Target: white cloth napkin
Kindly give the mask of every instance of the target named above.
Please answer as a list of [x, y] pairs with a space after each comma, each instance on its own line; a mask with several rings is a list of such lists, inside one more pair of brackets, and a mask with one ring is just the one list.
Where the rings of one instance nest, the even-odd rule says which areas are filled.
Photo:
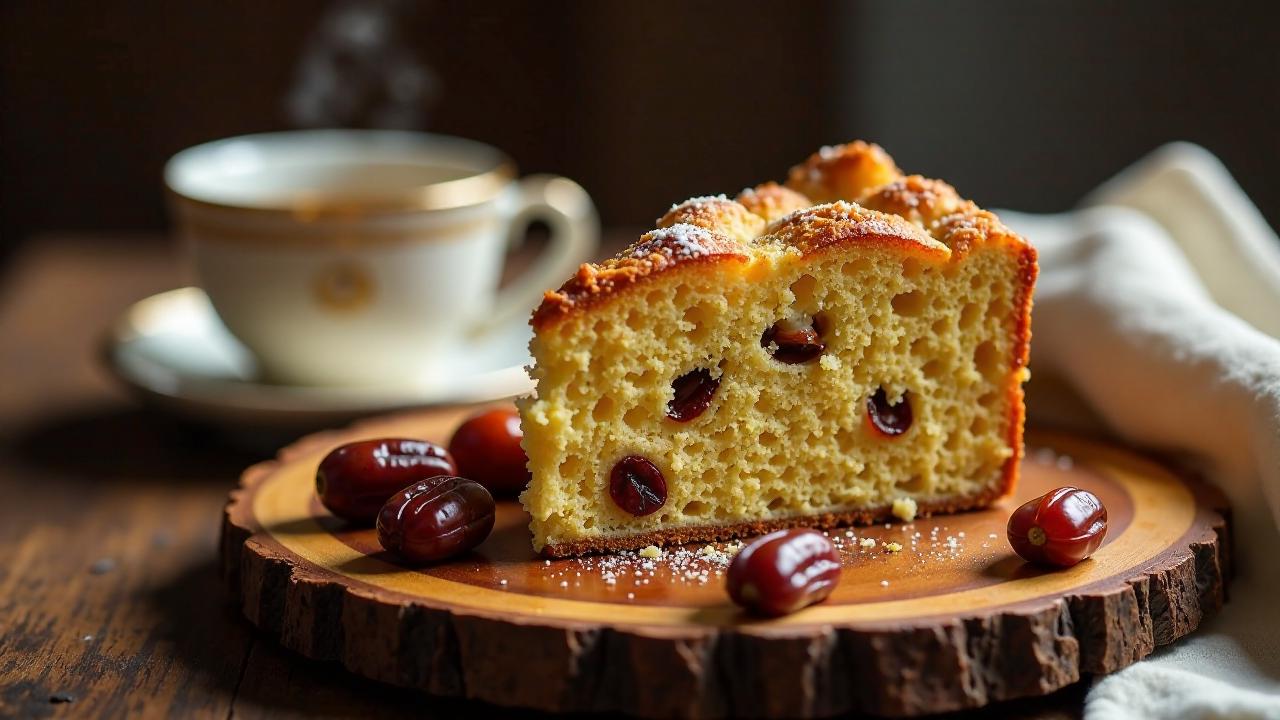
[[1079, 211], [1049, 217], [1001, 212], [1001, 217], [1039, 248], [1042, 273], [1035, 296], [1029, 410], [1032, 422], [1107, 433], [1139, 446], [1177, 452], [1195, 460], [1233, 502], [1236, 573], [1225, 608], [1193, 634], [1126, 669], [1096, 681], [1086, 700], [1085, 720], [1144, 718], [1280, 718], [1280, 339], [1280, 241], [1219, 161], [1197, 145], [1175, 144], [1162, 148], [1090, 194]]

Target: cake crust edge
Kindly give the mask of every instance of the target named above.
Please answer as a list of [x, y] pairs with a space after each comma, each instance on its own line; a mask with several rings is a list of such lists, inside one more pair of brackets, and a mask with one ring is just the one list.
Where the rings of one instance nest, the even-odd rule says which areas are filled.
[[1026, 413], [1024, 384], [1029, 375], [1031, 327], [1034, 287], [1039, 273], [1038, 254], [1034, 247], [1024, 241], [1018, 250], [1019, 256], [1020, 283], [1014, 305], [1017, 317], [1012, 354], [1012, 367], [1020, 369], [1011, 379], [1008, 395], [1010, 408], [1008, 438], [1013, 453], [1005, 462], [1003, 469], [1002, 491], [996, 498], [1012, 493], [1016, 488], [1019, 478], [1021, 461], [1025, 454], [1024, 434]]
[[[724, 235], [715, 228], [690, 224], [689, 220], [708, 222], [704, 217], [681, 217], [682, 222], [649, 232], [618, 256], [600, 263], [582, 263], [573, 277], [556, 290], [545, 292], [529, 323], [536, 331], [542, 331], [576, 314], [580, 314], [616, 296], [622, 295], [652, 279], [684, 267], [721, 262], [751, 262], [747, 244]], [[805, 258], [846, 247], [874, 247], [944, 261], [952, 254], [947, 247], [904, 218], [848, 203], [839, 201], [799, 210], [777, 221], [766, 232], [790, 240], [790, 245], [799, 256]], [[663, 232], [682, 225], [704, 236], [698, 240], [702, 245], [691, 252], [673, 252], [668, 243], [661, 242]], [[836, 213], [835, 218], [823, 216]]]
[[[892, 504], [871, 508], [746, 522], [724, 525], [698, 525], [609, 537], [586, 539], [544, 546], [539, 555], [548, 558], [564, 558], [637, 549], [649, 545], [665, 547], [700, 542], [711, 542], [741, 539], [745, 540], [777, 530], [804, 527], [826, 530], [841, 527], [870, 525], [893, 518]], [[947, 498], [931, 501], [918, 501], [917, 519], [937, 514], [949, 514], [985, 508], [1008, 494], [1014, 484], [1008, 474], [1016, 475], [1017, 462], [1005, 465], [1005, 481], [998, 487], [973, 496]]]
[[[655, 223], [659, 226], [619, 255], [599, 263], [583, 263], [575, 275], [557, 289], [546, 292], [529, 323], [539, 332], [589, 308], [608, 297], [625, 292], [648, 277], [713, 257], [745, 260], [754, 237], [775, 236], [805, 256], [839, 245], [875, 244], [905, 252], [962, 258], [976, 247], [994, 243], [1012, 245], [1018, 253], [1031, 245], [1002, 223], [996, 215], [963, 198], [945, 181], [904, 174], [878, 145], [856, 141], [844, 145], [825, 147], [792, 169], [785, 186], [771, 181], [744, 190], [733, 199], [723, 196], [694, 198], [675, 205]], [[662, 232], [680, 226], [702, 235], [678, 248], [662, 240]], [[660, 252], [635, 254], [642, 247]]]

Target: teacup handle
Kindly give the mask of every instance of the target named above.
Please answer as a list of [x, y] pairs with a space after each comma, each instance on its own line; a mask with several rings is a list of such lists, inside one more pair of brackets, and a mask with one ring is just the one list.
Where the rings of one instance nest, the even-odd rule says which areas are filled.
[[584, 189], [574, 182], [564, 177], [543, 174], [527, 176], [518, 182], [519, 207], [510, 225], [509, 242], [523, 235], [530, 223], [539, 220], [546, 222], [550, 231], [550, 244], [524, 271], [496, 295], [492, 309], [480, 331], [502, 326], [520, 316], [529, 316], [546, 290], [557, 287], [569, 278], [583, 261], [590, 259], [599, 241], [599, 220], [592, 201]]

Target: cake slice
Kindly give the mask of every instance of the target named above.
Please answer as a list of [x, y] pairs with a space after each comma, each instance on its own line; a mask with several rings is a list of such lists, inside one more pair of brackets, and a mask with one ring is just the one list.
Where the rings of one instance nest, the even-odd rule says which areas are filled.
[[519, 402], [532, 480], [521, 499], [530, 514], [534, 549], [551, 556], [748, 536], [787, 526], [821, 527], [983, 507], [1013, 489], [1022, 450], [1023, 399], [1036, 254], [1027, 242], [941, 181], [903, 175], [879, 146], [858, 142], [822, 150], [792, 170], [786, 184], [766, 183], [736, 196], [696, 198], [675, 206], [631, 247], [601, 265], [587, 264], [556, 292], [549, 292], [532, 317], [535, 395]]

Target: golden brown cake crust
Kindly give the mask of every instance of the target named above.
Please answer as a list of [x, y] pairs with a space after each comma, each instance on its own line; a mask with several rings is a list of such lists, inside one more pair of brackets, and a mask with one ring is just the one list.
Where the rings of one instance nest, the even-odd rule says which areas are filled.
[[891, 182], [864, 196], [861, 202], [867, 207], [900, 216], [926, 227], [937, 221], [940, 217], [960, 211], [963, 202], [952, 186], [942, 181], [928, 179], [918, 175], [912, 175]]
[[835, 246], [874, 245], [889, 247], [910, 254], [934, 256], [941, 260], [950, 255], [947, 247], [930, 237], [917, 226], [900, 217], [864, 208], [856, 204], [843, 201], [837, 201], [794, 212], [768, 227], [767, 234], [783, 244], [798, 249], [802, 255], [807, 256]]
[[877, 144], [855, 141], [844, 145], [823, 147], [804, 162], [792, 168], [788, 177], [787, 186], [807, 196], [813, 203], [822, 203], [837, 200], [855, 200], [872, 188], [880, 187], [894, 181], [902, 175], [891, 157]]
[[809, 207], [813, 204], [811, 200], [799, 192], [770, 181], [753, 188], [744, 189], [734, 200], [769, 224], [795, 211]]
[[[646, 545], [671, 546], [697, 542], [710, 542], [753, 537], [781, 529], [800, 527], [827, 529], [852, 525], [866, 525], [893, 519], [892, 505], [877, 508], [755, 521], [728, 525], [711, 525], [674, 528], [609, 538], [594, 538], [559, 544], [549, 544], [542, 549], [541, 555], [552, 558], [569, 557], [594, 553], [608, 553], [638, 548]], [[947, 514], [983, 508], [1006, 493], [1003, 488], [967, 497], [918, 503], [916, 518], [937, 514]]]
[[583, 263], [577, 273], [557, 291], [547, 291], [530, 324], [540, 329], [551, 324], [572, 312], [580, 312], [588, 307], [644, 280], [678, 266], [729, 261], [745, 262], [749, 260], [741, 244], [719, 233], [686, 223], [680, 223], [646, 233], [639, 241], [617, 256], [599, 264]]
[[662, 217], [657, 220], [657, 228], [662, 229], [669, 228], [682, 223], [699, 227], [715, 232], [744, 243], [759, 235], [765, 224], [761, 217], [753, 213], [746, 206], [722, 196], [694, 198], [674, 206]]
[[649, 278], [679, 267], [748, 260], [752, 243], [792, 246], [804, 256], [834, 247], [876, 245], [909, 254], [958, 259], [980, 245], [1007, 244], [1034, 260], [1034, 250], [989, 212], [960, 197], [948, 183], [915, 175], [905, 177], [889, 155], [877, 145], [857, 141], [843, 145], [824, 148], [790, 171], [786, 186], [770, 182], [742, 191], [734, 200], [723, 196], [696, 198], [677, 204], [656, 223], [659, 229], [646, 234], [617, 256], [598, 264], [584, 263], [573, 277], [556, 291], [546, 292], [530, 323], [539, 331]]
[[[1029, 363], [1031, 330], [1030, 324], [1033, 288], [1039, 272], [1036, 250], [1024, 241], [1019, 249], [1019, 270], [1021, 275], [1017, 295], [1014, 299], [1016, 328], [1012, 351], [1012, 367], [1026, 369]], [[1017, 483], [1020, 465], [1024, 452], [1023, 442], [1025, 414], [1024, 392], [1022, 382], [1013, 382], [1008, 389], [1010, 411], [1009, 416], [1009, 444], [1014, 453], [1005, 461], [1003, 468], [1003, 489], [996, 497], [1000, 497], [1013, 491]]]

